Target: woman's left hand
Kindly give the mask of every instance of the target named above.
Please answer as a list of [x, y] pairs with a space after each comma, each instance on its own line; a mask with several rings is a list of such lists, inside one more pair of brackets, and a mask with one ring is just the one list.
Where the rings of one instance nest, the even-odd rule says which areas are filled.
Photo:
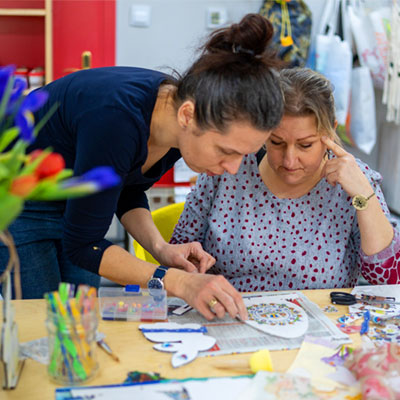
[[179, 244], [165, 244], [158, 253], [160, 256], [156, 259], [164, 265], [183, 269], [188, 272], [197, 272], [204, 273], [215, 264], [215, 258], [213, 257], [204, 250], [199, 242], [189, 242], [191, 243]]
[[329, 184], [333, 186], [339, 183], [350, 197], [360, 194], [361, 195], [368, 196], [374, 191], [366, 177], [359, 167], [353, 155], [347, 152], [340, 146], [330, 139], [324, 136], [320, 139], [327, 147], [327, 149], [332, 151], [337, 157], [327, 161], [322, 172], [322, 176], [326, 178]]

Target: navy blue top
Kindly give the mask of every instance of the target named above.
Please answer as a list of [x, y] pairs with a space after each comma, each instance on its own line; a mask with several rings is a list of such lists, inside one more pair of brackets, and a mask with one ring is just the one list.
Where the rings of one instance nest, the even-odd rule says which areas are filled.
[[45, 89], [49, 94], [49, 99], [46, 104], [35, 116], [36, 121], [40, 120], [50, 107], [56, 103], [60, 104], [57, 111], [41, 131], [29, 150], [51, 146], [52, 150], [63, 155], [67, 167], [74, 170], [75, 175], [79, 175], [96, 166], [112, 166], [121, 178], [121, 185], [81, 199], [71, 199], [66, 202], [64, 236], [64, 249], [73, 263], [97, 274], [103, 253], [112, 243], [104, 239], [115, 212], [119, 218], [126, 212], [132, 209], [142, 207], [149, 209], [148, 202], [144, 191], [153, 185], [181, 156], [178, 149], [172, 149], [149, 170], [145, 174], [141, 174], [141, 168], [144, 164], [148, 153], [147, 143], [150, 132], [150, 123], [160, 84], [169, 77], [156, 71], [130, 67], [109, 67], [104, 68], [84, 70], [66, 76], [47, 85]]

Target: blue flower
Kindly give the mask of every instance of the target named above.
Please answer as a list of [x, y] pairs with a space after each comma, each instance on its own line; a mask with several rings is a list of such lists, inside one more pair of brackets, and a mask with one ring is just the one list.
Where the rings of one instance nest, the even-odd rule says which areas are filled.
[[27, 88], [27, 83], [25, 79], [18, 77], [14, 77], [13, 88], [11, 92], [11, 95], [8, 101], [7, 112], [7, 114], [11, 114], [12, 111], [14, 106], [21, 97], [23, 93]]
[[92, 187], [94, 191], [98, 191], [110, 188], [119, 184], [121, 180], [120, 176], [116, 173], [112, 167], [102, 166], [93, 169], [78, 177], [72, 178], [65, 181], [61, 185], [63, 189], [72, 188], [76, 188], [80, 186], [84, 186], [88, 188]]
[[22, 103], [20, 107], [17, 112], [15, 119], [16, 126], [18, 126], [20, 130], [20, 138], [26, 142], [31, 143], [34, 138], [34, 120], [33, 113], [41, 107], [47, 101], [48, 97], [48, 93], [42, 90], [38, 90], [29, 93]]
[[13, 75], [15, 71], [15, 67], [11, 65], [1, 68], [0, 69], [0, 100], [1, 98], [2, 100], [6, 90], [7, 84], [11, 76], [13, 76]]

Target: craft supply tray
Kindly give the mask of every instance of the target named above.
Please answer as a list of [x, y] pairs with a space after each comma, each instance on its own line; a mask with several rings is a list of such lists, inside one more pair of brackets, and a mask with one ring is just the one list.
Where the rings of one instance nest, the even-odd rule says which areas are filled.
[[167, 295], [165, 290], [154, 291], [152, 296], [147, 289], [142, 289], [136, 285], [129, 285], [125, 287], [101, 287], [99, 290], [99, 301], [100, 313], [103, 320], [116, 320], [133, 321], [156, 320], [167, 320]]

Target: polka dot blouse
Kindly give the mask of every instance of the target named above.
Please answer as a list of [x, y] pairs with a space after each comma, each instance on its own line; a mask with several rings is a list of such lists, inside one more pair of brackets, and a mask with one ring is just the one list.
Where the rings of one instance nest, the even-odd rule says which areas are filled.
[[[225, 174], [221, 176], [209, 177], [203, 173], [188, 196], [183, 213], [174, 231], [171, 243], [184, 243], [198, 240], [217, 262], [210, 272], [223, 275], [240, 291], [332, 288], [351, 287], [356, 284], [360, 273], [372, 284], [400, 284], [400, 236], [395, 221], [390, 220], [394, 228], [394, 239], [388, 247], [375, 255], [366, 256], [361, 249], [360, 237], [355, 210], [351, 203], [351, 199], [339, 185], [333, 187], [323, 178], [308, 194], [296, 199], [280, 199], [273, 195], [264, 184], [259, 174], [256, 157], [252, 154], [244, 157], [240, 170], [236, 175]], [[371, 183], [385, 213], [389, 218], [389, 212], [380, 185], [382, 176], [357, 159], [360, 167]]]

